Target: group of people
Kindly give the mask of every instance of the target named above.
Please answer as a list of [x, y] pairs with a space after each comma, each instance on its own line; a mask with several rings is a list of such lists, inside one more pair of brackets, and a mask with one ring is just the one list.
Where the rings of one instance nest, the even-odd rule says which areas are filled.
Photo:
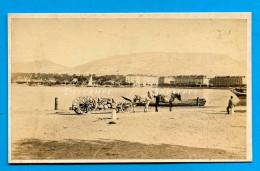
[[[155, 112], [158, 112], [158, 107], [160, 102], [164, 102], [165, 103], [169, 102], [169, 111], [172, 111], [173, 103], [176, 97], [180, 102], [181, 100], [181, 95], [180, 93], [178, 94], [172, 92], [168, 101], [166, 99], [165, 101], [165, 96], [160, 94], [157, 92], [153, 92], [153, 96], [148, 90], [147, 95], [147, 96], [143, 98], [139, 95], [135, 95], [135, 98], [132, 100], [128, 99], [124, 97], [123, 98], [132, 102], [133, 103], [133, 107], [136, 105], [136, 103], [141, 102], [141, 101], [145, 103], [145, 105], [144, 112], [148, 112], [148, 108], [150, 103], [153, 97], [154, 99], [155, 97]], [[231, 96], [228, 102], [228, 105], [226, 109], [228, 114], [230, 114], [231, 111], [230, 110], [234, 109], [235, 105], [235, 103], [233, 99], [233, 96]], [[135, 109], [133, 108], [133, 113], [134, 111], [135, 113]]]
[[[234, 96], [231, 96], [228, 102], [228, 105], [226, 109], [227, 110], [227, 114], [230, 114], [232, 109], [234, 110], [235, 104], [233, 97]], [[158, 108], [160, 100], [160, 95], [156, 94], [158, 95], [153, 96], [155, 97], [155, 112], [158, 112]], [[173, 102], [175, 98], [173, 93], [172, 92], [171, 97], [169, 101], [169, 111], [172, 111]], [[149, 103], [145, 108], [145, 110], [148, 110]]]
[[[152, 98], [155, 98], [155, 112], [158, 112], [158, 107], [160, 102], [169, 103], [169, 111], [172, 111], [173, 103], [175, 99], [176, 98], [181, 101], [181, 95], [180, 93], [178, 94], [172, 92], [170, 95], [169, 100], [165, 100], [166, 96], [158, 93], [157, 91], [153, 91], [153, 96], [148, 90], [147, 95], [148, 96], [144, 98], [143, 101], [145, 104], [144, 112], [148, 112], [148, 108]], [[133, 103], [139, 102], [137, 101], [141, 101], [142, 98], [141, 97], [136, 95], [133, 101], [135, 102]]]

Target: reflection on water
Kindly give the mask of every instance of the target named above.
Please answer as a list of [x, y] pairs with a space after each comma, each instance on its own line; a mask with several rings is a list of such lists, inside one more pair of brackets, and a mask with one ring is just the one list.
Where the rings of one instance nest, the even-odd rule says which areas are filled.
[[236, 102], [239, 99], [231, 92], [227, 89], [198, 89], [164, 88], [140, 87], [133, 88], [133, 87], [76, 87], [71, 86], [63, 87], [32, 86], [20, 85], [16, 84], [12, 84], [12, 110], [26, 110], [37, 109], [42, 110], [53, 109], [54, 105], [54, 98], [58, 96], [59, 102], [59, 109], [68, 109], [71, 105], [74, 98], [85, 95], [89, 96], [98, 97], [109, 97], [113, 98], [118, 102], [124, 101], [121, 96], [132, 98], [135, 94], [144, 95], [149, 91], [158, 91], [159, 93], [168, 94], [171, 92], [180, 93], [182, 94], [182, 100], [194, 98], [198, 97], [207, 99], [206, 106], [227, 106], [227, 102], [232, 94]]

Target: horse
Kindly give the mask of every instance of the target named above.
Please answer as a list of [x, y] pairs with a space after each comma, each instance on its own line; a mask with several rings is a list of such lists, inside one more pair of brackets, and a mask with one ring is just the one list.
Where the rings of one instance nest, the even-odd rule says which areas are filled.
[[181, 94], [179, 93], [173, 93], [173, 92], [169, 95], [171, 96], [167, 96], [162, 94], [158, 94], [159, 98], [159, 102], [165, 103], [169, 102], [173, 102], [176, 98], [180, 101], [181, 101]]
[[180, 101], [181, 101], [181, 94], [179, 93], [173, 93], [173, 92], [168, 96], [161, 94], [157, 94], [156, 96], [154, 92], [153, 96], [148, 90], [147, 95], [148, 96], [143, 97], [139, 95], [135, 95], [133, 99], [132, 100], [127, 98], [123, 96], [121, 97], [124, 98], [126, 100], [131, 102], [133, 107], [133, 111], [135, 114], [135, 109], [136, 103], [144, 103], [145, 105], [144, 112], [148, 112], [148, 108], [150, 103], [154, 96], [155, 97], [159, 97], [159, 101], [157, 105], [156, 103], [157, 107], [159, 103], [169, 103], [169, 110], [172, 111], [173, 102], [174, 102], [176, 98]]
[[136, 103], [144, 103], [145, 105], [144, 112], [148, 112], [148, 108], [152, 98], [153, 98], [148, 90], [147, 94], [148, 95], [144, 97], [140, 95], [135, 95], [133, 99], [132, 100], [127, 98], [123, 96], [121, 97], [124, 98], [126, 100], [131, 102], [133, 107], [133, 111], [135, 114], [135, 109]]
[[[174, 102], [176, 98], [180, 101], [181, 101], [181, 94], [179, 93], [173, 93], [173, 92], [169, 95], [171, 96], [167, 96], [162, 94], [158, 94], [157, 96], [159, 100], [156, 105], [156, 109], [160, 102], [161, 103], [169, 103], [169, 111], [172, 111], [173, 102]], [[156, 111], [158, 111], [157, 109]]]
[[176, 97], [180, 102], [181, 100], [181, 94], [180, 93], [176, 94], [178, 93], [171, 93], [171, 95], [169, 101], [169, 111], [173, 111], [172, 110], [173, 103], [175, 99]]

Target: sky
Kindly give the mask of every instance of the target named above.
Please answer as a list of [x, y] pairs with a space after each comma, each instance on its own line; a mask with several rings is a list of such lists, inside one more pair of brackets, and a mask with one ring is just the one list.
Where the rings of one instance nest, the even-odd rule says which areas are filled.
[[89, 62], [95, 60], [105, 58], [109, 56], [147, 52], [196, 53], [210, 53], [227, 55], [234, 60], [241, 61], [246, 61], [247, 51], [247, 25], [246, 20], [240, 19], [162, 19], [144, 18], [134, 19], [116, 18], [112, 19], [106, 18], [73, 18], [13, 18], [11, 28], [11, 42], [12, 62], [21, 62], [47, 59], [59, 64], [71, 67]]

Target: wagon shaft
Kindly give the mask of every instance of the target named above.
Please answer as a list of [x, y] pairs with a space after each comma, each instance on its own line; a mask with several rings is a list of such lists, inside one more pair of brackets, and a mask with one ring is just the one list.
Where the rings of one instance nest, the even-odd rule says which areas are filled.
[[122, 102], [124, 103], [120, 103], [119, 107], [120, 105], [120, 110], [123, 112], [130, 112], [133, 108], [133, 106], [131, 102]]

